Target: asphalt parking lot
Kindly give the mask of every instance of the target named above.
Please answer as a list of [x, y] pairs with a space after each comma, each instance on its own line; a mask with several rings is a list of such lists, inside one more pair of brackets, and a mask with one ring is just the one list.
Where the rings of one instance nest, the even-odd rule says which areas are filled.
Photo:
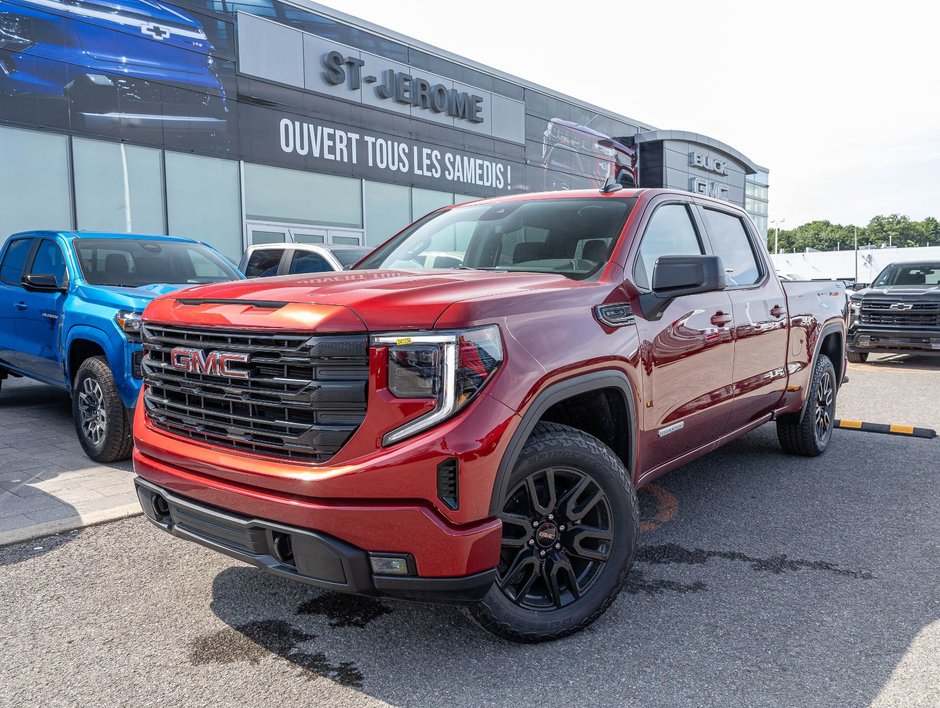
[[[523, 646], [500, 641], [476, 628], [459, 609], [354, 598], [325, 593], [269, 576], [197, 546], [164, 536], [139, 517], [0, 548], [3, 665], [0, 669], [0, 704], [205, 705], [534, 705], [937, 705], [940, 701], [940, 476], [940, 442], [838, 430], [827, 455], [813, 460], [783, 456], [770, 425], [744, 438], [665, 477], [641, 493], [644, 521], [638, 558], [625, 591], [605, 616], [584, 633], [550, 644]], [[837, 411], [840, 417], [939, 428], [940, 361], [853, 365]]]

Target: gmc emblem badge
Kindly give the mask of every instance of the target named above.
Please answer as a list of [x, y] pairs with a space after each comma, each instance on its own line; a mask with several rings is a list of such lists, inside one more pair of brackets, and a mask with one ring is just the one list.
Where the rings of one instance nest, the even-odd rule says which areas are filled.
[[238, 363], [248, 363], [249, 355], [245, 353], [237, 353], [220, 351], [206, 352], [202, 350], [178, 347], [170, 350], [170, 364], [174, 369], [191, 373], [221, 376], [238, 379], [246, 379], [250, 376], [247, 369], [233, 369], [232, 365]]

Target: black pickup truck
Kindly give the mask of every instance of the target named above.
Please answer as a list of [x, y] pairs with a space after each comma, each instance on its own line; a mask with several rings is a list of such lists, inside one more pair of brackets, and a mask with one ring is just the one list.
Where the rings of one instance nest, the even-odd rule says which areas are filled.
[[848, 356], [850, 361], [857, 363], [866, 361], [869, 353], [940, 354], [940, 261], [927, 262], [894, 263], [886, 267], [869, 287], [852, 294], [850, 300], [851, 319], [848, 334]]

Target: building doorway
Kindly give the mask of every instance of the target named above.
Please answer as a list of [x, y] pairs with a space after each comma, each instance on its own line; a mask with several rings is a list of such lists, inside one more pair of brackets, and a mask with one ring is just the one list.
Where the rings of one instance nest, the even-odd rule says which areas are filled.
[[363, 230], [288, 224], [271, 222], [249, 222], [247, 226], [248, 246], [253, 245], [271, 243], [285, 243], [336, 244], [361, 246], [364, 242], [364, 234]]

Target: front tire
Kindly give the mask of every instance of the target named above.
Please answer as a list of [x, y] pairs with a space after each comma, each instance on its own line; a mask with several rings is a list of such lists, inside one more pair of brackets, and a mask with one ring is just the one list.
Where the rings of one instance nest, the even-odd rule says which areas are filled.
[[500, 502], [503, 538], [496, 582], [481, 602], [470, 608], [470, 615], [489, 632], [517, 642], [537, 642], [558, 639], [587, 627], [605, 612], [622, 588], [633, 560], [639, 529], [639, 514], [636, 494], [623, 463], [604, 443], [577, 429], [552, 423], [539, 423], [526, 443], [509, 480], [506, 495]]
[[865, 363], [868, 358], [868, 352], [854, 352], [850, 350], [847, 353], [848, 360], [852, 363]]
[[130, 456], [133, 445], [130, 422], [116, 387], [113, 375], [104, 357], [97, 356], [86, 359], [79, 368], [74, 379], [72, 397], [73, 419], [79, 440], [86, 454], [97, 462], [110, 463], [126, 459]]
[[810, 399], [801, 420], [777, 419], [778, 440], [786, 453], [810, 457], [822, 454], [828, 447], [834, 425], [837, 389], [835, 369], [828, 356], [820, 354], [814, 372], [809, 391]]

